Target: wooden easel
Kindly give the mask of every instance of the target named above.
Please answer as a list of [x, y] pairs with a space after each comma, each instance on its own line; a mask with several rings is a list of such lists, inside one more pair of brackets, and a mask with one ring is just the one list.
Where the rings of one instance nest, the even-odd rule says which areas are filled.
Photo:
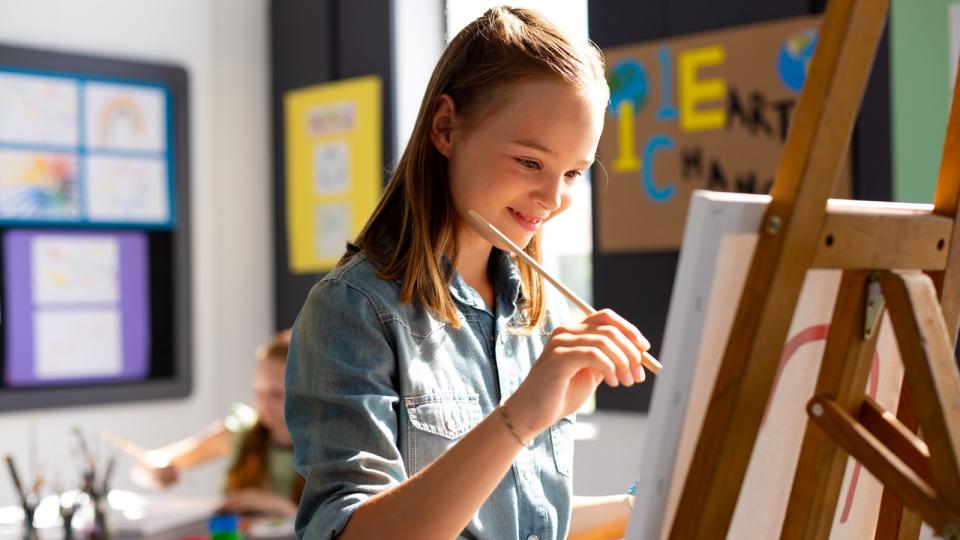
[[[876, 538], [917, 538], [921, 518], [943, 535], [960, 539], [960, 382], [953, 351], [960, 319], [960, 215], [960, 83], [956, 86], [933, 209], [925, 213], [888, 203], [862, 207], [826, 203], [850, 140], [850, 135], [885, 22], [889, 0], [830, 0], [803, 92], [797, 107], [741, 299], [670, 534], [674, 540], [722, 538], [728, 531], [806, 271], [816, 268], [839, 268], [844, 270], [815, 393], [807, 408], [809, 417], [781, 536], [785, 538], [828, 538], [849, 453], [886, 486]], [[904, 363], [904, 385], [898, 419], [863, 394], [881, 320], [885, 309], [889, 311]], [[914, 434], [919, 424], [924, 440]]]

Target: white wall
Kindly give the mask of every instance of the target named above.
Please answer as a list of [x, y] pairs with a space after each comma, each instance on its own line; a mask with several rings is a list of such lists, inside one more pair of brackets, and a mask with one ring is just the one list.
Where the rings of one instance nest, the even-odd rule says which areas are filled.
[[[39, 436], [39, 459], [51, 475], [58, 470], [66, 483], [76, 482], [76, 467], [69, 454], [74, 442], [68, 432], [76, 424], [92, 435], [108, 429], [151, 448], [196, 431], [223, 414], [230, 402], [249, 398], [254, 347], [268, 338], [272, 327], [271, 229], [268, 0], [0, 0], [0, 43], [175, 64], [185, 67], [189, 74], [193, 307], [193, 334], [194, 392], [186, 399], [0, 414], [0, 453], [11, 453], [24, 466], [29, 463], [27, 433], [34, 422]], [[187, 477], [180, 491], [194, 493], [215, 493], [221, 485], [220, 466], [213, 466]], [[5, 473], [0, 480], [0, 505], [14, 503], [13, 491]], [[130, 486], [124, 466], [116, 477], [117, 486]]]
[[392, 37], [393, 71], [395, 91], [393, 98], [394, 122], [395, 127], [394, 154], [398, 160], [406, 146], [413, 129], [425, 91], [434, 67], [444, 48], [443, 27], [444, 0], [393, 0], [392, 8], [393, 18], [392, 25], [393, 33]]

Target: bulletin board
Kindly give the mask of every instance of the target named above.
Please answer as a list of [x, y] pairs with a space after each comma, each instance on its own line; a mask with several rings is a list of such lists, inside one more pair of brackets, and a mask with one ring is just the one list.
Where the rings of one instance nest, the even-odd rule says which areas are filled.
[[[805, 16], [728, 28], [604, 50], [611, 100], [598, 150], [598, 160], [605, 165], [607, 181], [596, 182], [597, 248], [600, 253], [673, 251], [679, 249], [689, 198], [695, 189], [747, 193], [767, 193], [772, 185], [794, 108], [805, 80], [807, 65], [816, 45], [819, 16]], [[834, 197], [850, 197], [852, 172], [848, 162]]]
[[170, 397], [188, 394], [190, 387], [190, 295], [188, 198], [187, 73], [182, 67], [79, 55], [0, 45], [0, 354], [0, 411]]

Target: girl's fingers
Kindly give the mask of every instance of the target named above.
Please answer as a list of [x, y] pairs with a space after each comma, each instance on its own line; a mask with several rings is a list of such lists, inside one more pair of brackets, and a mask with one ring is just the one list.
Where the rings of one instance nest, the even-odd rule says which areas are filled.
[[642, 382], [646, 376], [642, 374], [642, 353], [628, 337], [623, 334], [618, 327], [611, 325], [602, 325], [594, 329], [595, 332], [604, 336], [613, 344], [618, 348], [626, 362], [624, 368], [630, 375], [630, 382], [625, 384], [628, 386], [634, 383]]
[[616, 344], [614, 340], [599, 332], [595, 332], [579, 336], [575, 342], [577, 346], [591, 348], [611, 362], [614, 367], [614, 375], [618, 383], [627, 386], [631, 386], [634, 382], [634, 378], [631, 372], [631, 362], [626, 353]]
[[605, 382], [610, 386], [615, 387], [619, 385], [618, 378], [616, 372], [616, 367], [610, 359], [596, 348], [588, 345], [580, 345], [557, 350], [558, 353], [570, 353], [578, 361], [574, 364], [577, 370], [581, 369], [585, 367], [592, 369], [597, 373], [602, 376]]
[[601, 324], [601, 321], [606, 321], [610, 324], [616, 325], [624, 334], [630, 338], [643, 354], [642, 361], [644, 366], [655, 373], [660, 373], [662, 366], [653, 356], [649, 354], [650, 343], [640, 332], [636, 327], [621, 317], [615, 311], [608, 309], [604, 309], [588, 317], [584, 322], [591, 324]]
[[642, 351], [646, 351], [651, 348], [651, 344], [634, 325], [622, 317], [614, 311], [610, 309], [603, 309], [588, 317], [583, 322], [596, 325], [607, 324], [612, 324], [618, 327], [634, 344], [638, 348]]
[[617, 380], [626, 386], [645, 381], [645, 372], [642, 367], [643, 359], [643, 353], [628, 336], [623, 333], [619, 327], [613, 324], [594, 325], [590, 324], [580, 324], [565, 327], [554, 333], [547, 345], [547, 349], [559, 346], [566, 346], [570, 347], [579, 346], [596, 347], [614, 363]]

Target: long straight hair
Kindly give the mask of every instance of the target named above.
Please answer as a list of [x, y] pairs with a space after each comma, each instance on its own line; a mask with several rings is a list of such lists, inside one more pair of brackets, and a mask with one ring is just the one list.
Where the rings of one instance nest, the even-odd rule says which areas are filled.
[[[269, 468], [268, 457], [269, 448], [271, 444], [270, 431], [259, 419], [243, 436], [237, 453], [228, 470], [225, 489], [228, 493], [246, 488], [269, 489], [271, 472]], [[285, 366], [289, 348], [291, 333], [289, 329], [280, 332], [274, 336], [270, 343], [257, 349], [256, 354], [257, 362], [277, 362]], [[305, 484], [304, 477], [294, 472], [294, 480], [291, 486], [291, 490], [287, 495], [292, 502], [299, 503]], [[281, 474], [278, 470], [272, 474]]]
[[[462, 129], [468, 130], [480, 123], [506, 101], [510, 87], [531, 80], [556, 80], [586, 92], [600, 85], [608, 94], [601, 53], [591, 42], [574, 43], [558, 28], [534, 11], [508, 7], [497, 7], [489, 10], [458, 33], [445, 50], [433, 71], [409, 142], [398, 163], [373, 214], [338, 264], [344, 264], [361, 250], [374, 263], [381, 279], [401, 281], [401, 301], [419, 303], [451, 326], [460, 327], [459, 315], [448, 289], [458, 255], [457, 230], [461, 226], [450, 193], [447, 159], [432, 144], [430, 133], [437, 97], [445, 94], [451, 97], [462, 120]], [[547, 313], [542, 279], [530, 265], [518, 260], [523, 298], [523, 331], [543, 328]], [[538, 231], [523, 250], [537, 261], [541, 261], [540, 236]], [[453, 263], [445, 268], [440, 262], [447, 254]]]

